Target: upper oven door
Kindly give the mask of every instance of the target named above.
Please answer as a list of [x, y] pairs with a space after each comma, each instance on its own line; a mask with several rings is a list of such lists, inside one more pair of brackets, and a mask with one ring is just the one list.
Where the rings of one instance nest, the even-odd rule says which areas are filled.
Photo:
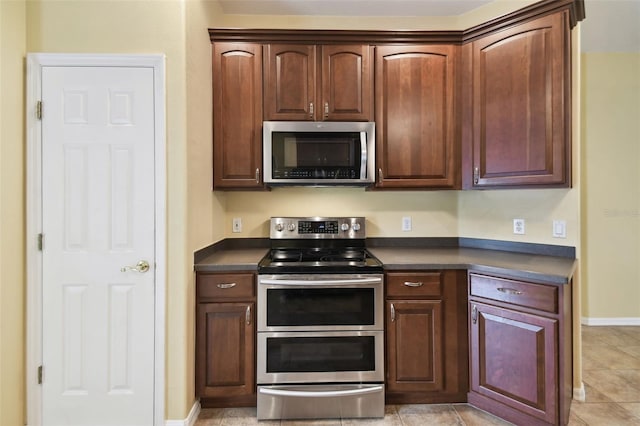
[[374, 122], [263, 122], [264, 181], [269, 184], [294, 185], [366, 184], [374, 182], [373, 166], [375, 145]]
[[308, 331], [331, 330], [383, 330], [383, 275], [379, 274], [323, 274], [307, 275], [285, 274], [281, 275], [258, 275], [258, 321], [258, 332], [271, 331]]

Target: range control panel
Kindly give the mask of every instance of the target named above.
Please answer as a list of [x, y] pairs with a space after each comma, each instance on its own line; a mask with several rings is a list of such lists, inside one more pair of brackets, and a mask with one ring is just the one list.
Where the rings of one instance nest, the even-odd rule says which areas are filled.
[[334, 239], [363, 239], [366, 237], [365, 230], [365, 217], [272, 217], [270, 223], [270, 239], [321, 239], [325, 238]]

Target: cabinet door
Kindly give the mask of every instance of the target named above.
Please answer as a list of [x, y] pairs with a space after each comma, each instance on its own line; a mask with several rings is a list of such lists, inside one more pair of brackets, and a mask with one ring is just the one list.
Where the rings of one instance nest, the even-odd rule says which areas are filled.
[[209, 397], [226, 398], [251, 395], [256, 393], [255, 374], [254, 337], [255, 333], [254, 320], [254, 303], [200, 303], [197, 307], [196, 348], [196, 389], [198, 397]]
[[213, 43], [213, 145], [214, 189], [240, 188], [245, 189], [262, 188], [260, 173], [262, 157], [262, 55], [261, 45], [244, 43]]
[[535, 20], [488, 36], [472, 43], [472, 80], [473, 106], [471, 187], [541, 186], [570, 186], [571, 127], [569, 35], [567, 11]]
[[315, 45], [294, 44], [270, 44], [265, 46], [264, 73], [265, 94], [264, 99], [264, 120], [292, 120], [297, 121], [314, 120], [315, 111], [319, 107], [316, 103], [316, 50]]
[[456, 57], [459, 53], [457, 46], [383, 46], [376, 49], [375, 87], [377, 151], [376, 155], [379, 177], [377, 188], [454, 188], [458, 185], [459, 156], [456, 142], [455, 109], [455, 94]]
[[440, 300], [395, 300], [387, 302], [387, 391], [391, 392], [416, 391], [437, 391], [443, 389], [442, 304]]
[[558, 402], [557, 385], [557, 343], [558, 321], [552, 319], [490, 306], [471, 301], [470, 306], [471, 325], [470, 329], [471, 373], [471, 391], [549, 423], [557, 422]]
[[322, 83], [320, 106], [321, 110], [317, 116], [317, 120], [372, 121], [372, 102], [373, 98], [372, 91], [372, 69], [373, 47], [366, 45], [321, 45]]

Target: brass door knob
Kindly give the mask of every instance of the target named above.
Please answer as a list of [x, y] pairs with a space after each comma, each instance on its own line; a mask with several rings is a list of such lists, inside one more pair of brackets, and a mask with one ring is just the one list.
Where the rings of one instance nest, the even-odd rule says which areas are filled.
[[126, 266], [121, 268], [121, 272], [133, 271], [141, 273], [143, 273], [147, 272], [150, 268], [150, 267], [149, 263], [145, 260], [141, 260], [134, 266]]

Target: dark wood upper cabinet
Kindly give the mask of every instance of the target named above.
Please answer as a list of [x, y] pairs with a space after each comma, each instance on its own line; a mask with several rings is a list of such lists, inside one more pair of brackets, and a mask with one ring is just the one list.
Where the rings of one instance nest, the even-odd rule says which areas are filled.
[[320, 49], [322, 62], [321, 113], [324, 120], [331, 120], [368, 121], [372, 120], [372, 113], [373, 89], [372, 85], [373, 73], [373, 46], [365, 45], [322, 45]]
[[316, 104], [315, 106], [316, 64], [316, 50], [314, 45], [287, 44], [279, 45], [269, 44], [264, 46], [265, 51], [264, 60], [264, 83], [265, 87], [264, 106], [264, 120], [314, 120]]
[[379, 46], [376, 51], [375, 97], [376, 103], [376, 158], [378, 170], [377, 188], [454, 188], [458, 185], [459, 155], [456, 121], [456, 70], [459, 46], [447, 45], [410, 45], [406, 46]]
[[504, 15], [463, 31], [305, 30], [217, 28], [209, 30], [213, 48], [214, 158], [214, 189], [265, 189], [261, 178], [262, 138], [262, 121], [376, 121], [376, 189], [477, 189], [571, 187], [571, 29], [585, 17], [584, 0], [541, 0], [514, 12]]
[[264, 105], [264, 120], [325, 121], [371, 121], [372, 101], [372, 73], [371, 62], [373, 47], [364, 45], [266, 44], [264, 48], [264, 84], [265, 88]]
[[245, 43], [222, 42], [213, 44], [213, 162], [214, 189], [263, 189], [261, 176], [262, 148], [262, 49], [261, 44]]
[[542, 186], [571, 186], [571, 110], [570, 39], [568, 11], [561, 11], [482, 37], [462, 47], [467, 74], [463, 80], [464, 103], [467, 107], [464, 118], [463, 151], [465, 156], [463, 184], [465, 188], [488, 188]]

